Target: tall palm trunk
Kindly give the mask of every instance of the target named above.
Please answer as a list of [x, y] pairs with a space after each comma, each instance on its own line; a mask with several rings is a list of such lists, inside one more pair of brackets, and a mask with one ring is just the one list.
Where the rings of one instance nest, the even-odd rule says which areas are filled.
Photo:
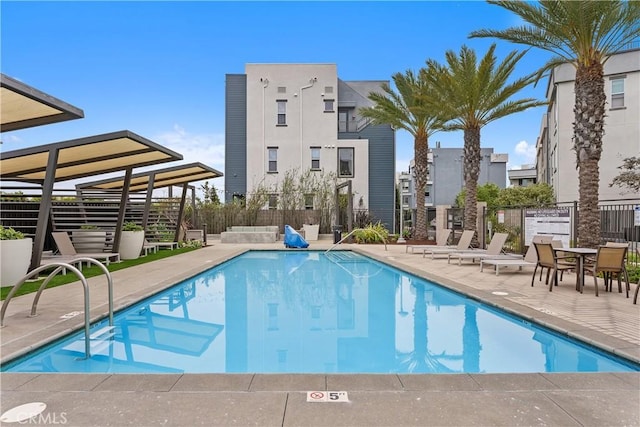
[[416, 240], [426, 240], [428, 235], [427, 232], [427, 221], [425, 205], [425, 193], [427, 181], [428, 167], [428, 138], [426, 134], [416, 134], [414, 141], [414, 156], [415, 164], [414, 175], [416, 186], [416, 213], [415, 236]]
[[601, 156], [606, 97], [604, 90], [604, 76], [603, 65], [596, 59], [587, 64], [580, 64], [576, 71], [574, 115], [575, 113], [574, 132], [574, 143], [573, 147], [577, 156], [577, 166], [579, 170], [579, 211], [578, 242], [579, 246], [595, 248], [600, 244], [600, 232], [595, 230], [600, 230], [600, 216], [598, 207], [599, 191], [599, 161]]
[[[477, 187], [480, 169], [481, 156], [480, 139], [480, 127], [468, 128], [464, 130], [464, 174], [465, 196], [464, 219], [464, 229], [476, 231], [477, 213]], [[473, 245], [477, 247], [478, 237], [476, 232], [472, 240]]]

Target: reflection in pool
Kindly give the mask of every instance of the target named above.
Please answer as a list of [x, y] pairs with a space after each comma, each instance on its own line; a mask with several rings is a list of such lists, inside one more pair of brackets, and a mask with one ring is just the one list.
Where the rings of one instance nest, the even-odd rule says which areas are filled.
[[3, 367], [3, 371], [28, 372], [113, 372], [274, 373], [489, 373], [638, 371], [638, 367], [499, 312], [417, 277], [352, 252], [333, 251], [328, 254], [312, 251], [250, 251], [117, 314], [114, 335], [96, 338], [90, 359], [84, 360], [84, 335], [80, 333]]

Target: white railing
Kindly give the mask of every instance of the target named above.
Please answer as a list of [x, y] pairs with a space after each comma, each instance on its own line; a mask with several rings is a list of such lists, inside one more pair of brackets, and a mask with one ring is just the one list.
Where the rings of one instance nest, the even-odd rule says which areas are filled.
[[[324, 252], [326, 253], [330, 251], [338, 245], [348, 238], [355, 232], [360, 230], [361, 231], [365, 231], [365, 229], [360, 228], [356, 228], [343, 237], [337, 242]], [[367, 230], [368, 231], [372, 231], [380, 237], [380, 238], [383, 242], [385, 247], [385, 251], [387, 251], [387, 244], [385, 239], [378, 231], [371, 229]]]

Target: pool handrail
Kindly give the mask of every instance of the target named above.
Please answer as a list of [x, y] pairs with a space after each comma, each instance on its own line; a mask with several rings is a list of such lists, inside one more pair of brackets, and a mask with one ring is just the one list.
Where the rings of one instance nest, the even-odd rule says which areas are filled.
[[333, 259], [325, 252], [326, 256], [327, 259], [345, 271], [353, 277], [353, 278], [360, 279], [373, 277], [383, 271], [384, 267], [381, 266], [377, 272], [375, 274], [363, 276], [359, 276], [351, 272], [347, 269], [344, 267], [338, 262]]
[[[337, 242], [325, 251], [325, 253], [329, 252], [330, 251], [349, 237], [355, 232], [360, 230], [361, 231], [365, 231], [365, 229], [361, 228], [355, 228], [345, 236], [343, 237]], [[382, 235], [376, 230], [372, 229], [368, 229], [368, 231], [372, 231], [380, 237], [380, 238], [383, 242], [385, 247], [385, 251], [387, 251], [387, 245], [386, 241]]]
[[37, 304], [41, 293], [49, 282], [57, 273], [63, 269], [67, 269], [75, 274], [82, 283], [84, 292], [84, 321], [85, 343], [85, 358], [91, 358], [90, 345], [91, 345], [90, 326], [90, 305], [89, 288], [87, 280], [81, 271], [72, 264], [78, 261], [83, 261], [93, 263], [100, 266], [107, 275], [109, 295], [109, 326], [113, 327], [113, 284], [111, 276], [108, 270], [97, 259], [83, 257], [79, 257], [69, 261], [69, 263], [59, 261], [55, 261], [38, 267], [30, 271], [15, 284], [7, 296], [0, 310], [0, 327], [4, 327], [4, 317], [9, 303], [15, 294], [19, 289], [28, 279], [41, 272], [51, 268], [56, 267], [47, 277], [38, 290], [34, 299], [30, 316], [35, 316]]

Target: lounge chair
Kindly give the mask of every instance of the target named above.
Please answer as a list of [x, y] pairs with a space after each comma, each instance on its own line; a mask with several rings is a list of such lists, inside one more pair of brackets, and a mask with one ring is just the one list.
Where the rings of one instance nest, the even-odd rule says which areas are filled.
[[93, 253], [77, 253], [77, 252], [67, 232], [52, 232], [52, 237], [53, 237], [59, 252], [61, 256], [71, 259], [81, 257], [93, 258], [104, 262], [107, 266], [112, 259], [116, 262], [120, 262], [120, 254], [118, 253], [97, 252]]
[[533, 243], [551, 243], [552, 238], [548, 236], [534, 236], [523, 259], [519, 259], [511, 257], [510, 258], [504, 257], [493, 257], [485, 258], [480, 260], [480, 271], [482, 272], [485, 265], [494, 265], [496, 275], [499, 275], [500, 267], [518, 267], [519, 272], [524, 267], [535, 267], [537, 264], [537, 255]]
[[170, 241], [155, 241], [151, 242], [145, 242], [146, 245], [155, 245], [157, 249], [163, 248], [176, 249], [178, 248], [178, 242]]
[[424, 258], [427, 254], [431, 254], [431, 258], [435, 260], [435, 255], [447, 255], [452, 252], [467, 250], [471, 249], [470, 245], [474, 235], [476, 231], [470, 230], [464, 230], [459, 240], [457, 245], [453, 248], [449, 247], [439, 247], [435, 246], [427, 247], [422, 250], [423, 256]]
[[145, 239], [144, 241], [142, 250], [144, 251], [144, 256], [148, 256], [149, 252], [157, 253], [159, 246], [157, 243], [152, 243], [148, 241]]
[[[75, 260], [79, 257], [83, 256], [82, 254], [78, 254], [78, 256], [47, 255], [49, 256], [43, 255], [41, 259], [40, 266], [49, 265], [59, 262], [66, 263], [72, 265], [82, 271], [82, 262]], [[61, 274], [65, 275], [67, 273], [66, 268], [62, 267]]]
[[412, 253], [415, 253], [415, 250], [422, 250], [426, 248], [442, 247], [440, 248], [448, 247], [455, 248], [455, 245], [447, 245], [447, 243], [451, 233], [451, 229], [444, 229], [439, 235], [435, 245], [407, 245], [405, 248], [405, 252], [408, 253], [408, 250], [411, 249]]
[[[470, 249], [448, 253], [448, 263], [450, 263], [451, 259], [458, 259], [458, 264], [461, 265], [463, 259], [472, 261], [473, 262], [486, 258], [494, 258], [499, 257], [502, 253], [503, 247], [508, 237], [508, 233], [495, 233], [486, 249]], [[516, 258], [522, 258], [521, 255], [505, 255], [505, 257]]]

